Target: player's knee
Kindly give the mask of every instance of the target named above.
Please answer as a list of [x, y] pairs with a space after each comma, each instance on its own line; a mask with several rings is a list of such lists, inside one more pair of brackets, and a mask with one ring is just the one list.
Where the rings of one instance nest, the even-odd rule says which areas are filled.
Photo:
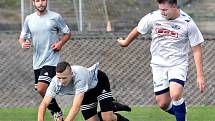
[[180, 94], [170, 94], [170, 96], [173, 101], [177, 101], [181, 99], [182, 97], [182, 95]]
[[45, 95], [46, 90], [43, 88], [39, 86], [37, 86], [37, 90], [40, 95], [43, 96]]

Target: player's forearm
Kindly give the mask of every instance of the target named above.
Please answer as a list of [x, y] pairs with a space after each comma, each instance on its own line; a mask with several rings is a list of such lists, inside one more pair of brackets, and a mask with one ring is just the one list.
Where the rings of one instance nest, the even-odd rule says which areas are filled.
[[129, 34], [126, 39], [128, 42], [131, 42], [138, 37], [140, 33], [137, 31], [137, 27], [135, 27]]
[[202, 53], [202, 49], [201, 44], [198, 45], [192, 48], [193, 50], [194, 59], [196, 67], [197, 73], [197, 77], [203, 78], [203, 66]]
[[74, 107], [72, 107], [65, 121], [73, 121], [74, 120], [76, 116], [79, 111], [79, 109]]
[[59, 43], [60, 41], [63, 46], [70, 38], [71, 36], [71, 33], [67, 33], [69, 34], [64, 34], [59, 41]]
[[137, 27], [135, 27], [128, 35], [125, 39], [121, 44], [122, 47], [127, 47], [132, 41], [138, 37], [140, 33], [137, 31]]
[[38, 114], [38, 121], [44, 121], [44, 115], [46, 111], [46, 107], [45, 104], [41, 103], [39, 107]]

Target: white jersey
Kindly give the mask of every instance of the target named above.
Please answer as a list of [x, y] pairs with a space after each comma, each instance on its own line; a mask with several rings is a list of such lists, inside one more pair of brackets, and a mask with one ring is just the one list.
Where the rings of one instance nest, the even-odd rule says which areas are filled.
[[145, 33], [151, 32], [151, 34], [152, 40], [150, 49], [152, 57], [151, 62], [152, 65], [169, 66], [174, 66], [183, 63], [187, 63], [188, 66], [188, 54], [190, 47], [191, 46], [195, 46], [203, 42], [204, 40], [202, 35], [197, 26], [194, 22], [191, 17], [181, 10], [180, 11], [180, 16], [177, 18], [173, 20], [168, 20], [162, 17], [162, 16], [159, 10], [157, 10], [143, 17], [138, 24], [137, 30], [142, 34], [147, 34]]

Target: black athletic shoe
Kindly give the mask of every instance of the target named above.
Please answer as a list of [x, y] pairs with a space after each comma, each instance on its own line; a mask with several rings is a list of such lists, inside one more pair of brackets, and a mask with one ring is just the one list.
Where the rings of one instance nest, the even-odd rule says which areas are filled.
[[128, 121], [130, 120], [117, 113], [115, 113], [117, 116], [117, 121]]
[[114, 107], [113, 112], [122, 111], [126, 111], [130, 112], [131, 110], [131, 109], [128, 105], [122, 104], [116, 101], [113, 101]]

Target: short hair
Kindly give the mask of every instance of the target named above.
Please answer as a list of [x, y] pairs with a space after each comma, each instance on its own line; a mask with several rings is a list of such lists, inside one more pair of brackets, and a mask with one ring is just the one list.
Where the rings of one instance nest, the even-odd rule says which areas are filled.
[[56, 70], [57, 73], [61, 73], [65, 71], [69, 66], [70, 69], [70, 64], [68, 62], [62, 61], [63, 62], [59, 62], [57, 65]]
[[166, 2], [167, 2], [172, 5], [175, 5], [173, 4], [177, 5], [177, 0], [158, 0], [156, 1], [160, 4]]

